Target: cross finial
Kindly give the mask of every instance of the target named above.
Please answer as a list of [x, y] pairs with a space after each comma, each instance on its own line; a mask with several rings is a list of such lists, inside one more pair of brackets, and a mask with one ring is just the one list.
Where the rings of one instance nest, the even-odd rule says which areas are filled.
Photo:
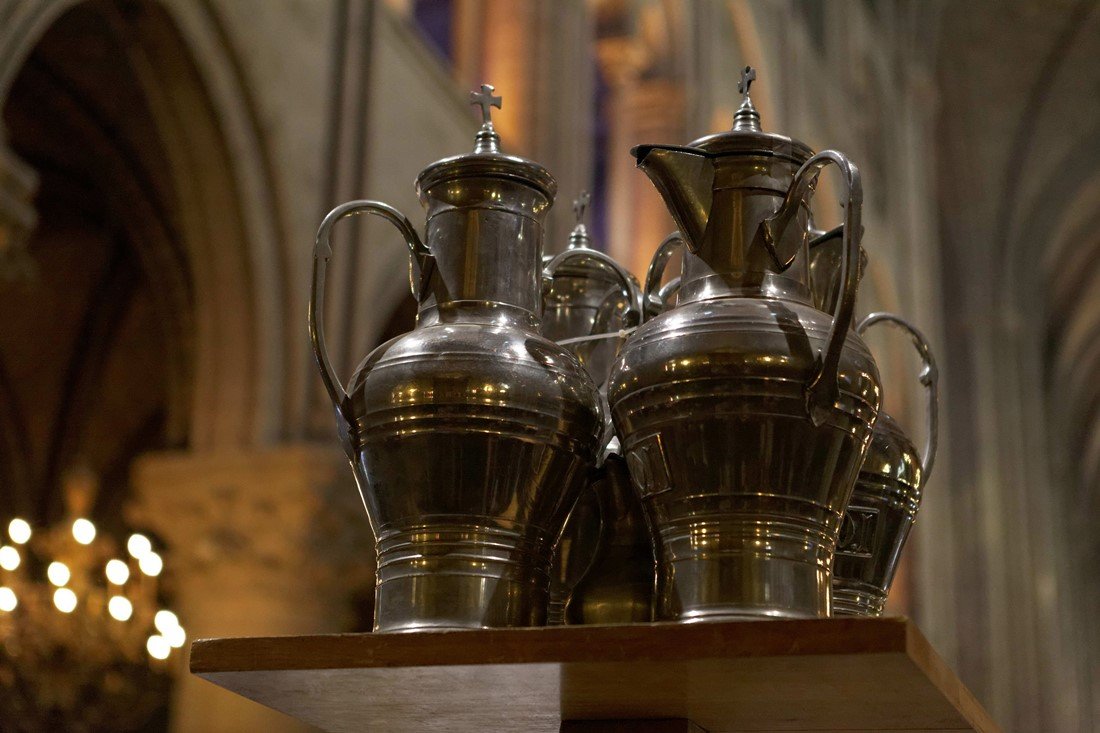
[[591, 241], [586, 227], [584, 221], [591, 198], [589, 192], [585, 191], [581, 191], [573, 203], [573, 209], [576, 220], [574, 228], [570, 236], [569, 243], [567, 248], [571, 250], [576, 249], [586, 249], [590, 247]]
[[481, 92], [470, 91], [470, 104], [481, 108], [482, 120], [483, 125], [491, 125], [491, 107], [501, 108], [502, 101], [502, 97], [492, 95], [495, 90], [494, 86], [487, 84], [481, 84]]
[[576, 224], [583, 224], [584, 220], [591, 198], [590, 194], [586, 191], [582, 191], [573, 203], [573, 209], [575, 216]]
[[749, 94], [750, 86], [757, 76], [755, 68], [746, 65], [741, 73], [738, 90], [742, 95], [742, 102], [734, 117], [733, 131], [744, 131], [757, 132], [761, 131], [760, 122], [760, 116], [754, 107]]
[[756, 78], [756, 70], [750, 66], [746, 66], [741, 73], [740, 77], [740, 81], [738, 85], [738, 92], [742, 95], [744, 99], [748, 99], [749, 95], [749, 91], [751, 84]]

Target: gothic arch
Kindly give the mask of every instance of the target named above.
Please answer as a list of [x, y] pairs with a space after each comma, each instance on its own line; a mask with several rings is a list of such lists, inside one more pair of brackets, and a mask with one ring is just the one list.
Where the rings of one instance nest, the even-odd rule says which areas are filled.
[[207, 4], [188, 0], [162, 0], [155, 4], [126, 4], [112, 0], [0, 0], [0, 105], [6, 102], [13, 83], [40, 40], [65, 13], [79, 7], [96, 9], [127, 40], [118, 63], [127, 65], [144, 95], [144, 99], [170, 167], [179, 210], [178, 229], [193, 288], [194, 344], [187, 421], [188, 444], [195, 450], [238, 447], [270, 441], [282, 432], [283, 379], [290, 346], [285, 341], [285, 269], [274, 189], [257, 124], [236, 59], [216, 16]]
[[[1090, 523], [1100, 505], [1097, 446], [1100, 442], [1100, 244], [1100, 153], [1088, 143], [1100, 132], [1096, 127], [1082, 130], [1081, 143], [1061, 160], [1041, 187], [1042, 193], [1028, 204], [1020, 220], [1025, 222], [1005, 245], [1005, 263], [1000, 308], [1010, 319], [1002, 328], [1006, 351], [1001, 370], [1018, 369], [1014, 378], [1006, 373], [997, 384], [1012, 385], [1019, 393], [1023, 448], [1033, 459], [1025, 466], [1031, 487], [1049, 485], [1053, 491], [1034, 502], [1045, 516], [1039, 541], [1028, 559], [1038, 573], [1050, 573], [1051, 590], [1040, 598], [1040, 617], [1059, 620], [1060, 659], [1066, 661], [1049, 671], [1060, 676], [1059, 687], [1082, 722], [1091, 719], [1099, 699], [1092, 668], [1100, 642], [1092, 621], [1100, 604], [1094, 580], [1100, 547]], [[1067, 661], [1076, 660], [1076, 669]]]

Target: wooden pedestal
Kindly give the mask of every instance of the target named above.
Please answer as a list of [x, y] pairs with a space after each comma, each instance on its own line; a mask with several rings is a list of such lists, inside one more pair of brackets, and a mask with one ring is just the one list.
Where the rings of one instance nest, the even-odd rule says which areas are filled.
[[672, 733], [743, 733], [771, 731], [975, 731], [993, 733], [998, 728], [910, 621], [902, 618], [561, 627], [448, 632], [196, 640], [192, 648], [191, 671], [214, 683], [328, 731], [406, 733], [507, 731], [548, 733], [608, 733], [645, 730]]

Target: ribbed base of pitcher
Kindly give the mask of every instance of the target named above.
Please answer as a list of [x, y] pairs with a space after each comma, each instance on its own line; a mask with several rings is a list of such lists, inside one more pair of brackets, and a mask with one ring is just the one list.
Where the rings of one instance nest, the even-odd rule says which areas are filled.
[[546, 626], [559, 626], [565, 624], [566, 599], [551, 598], [548, 605], [546, 620]]
[[748, 618], [819, 618], [829, 616], [832, 541], [828, 527], [809, 520], [795, 521], [773, 517], [727, 515], [700, 517], [689, 523], [672, 524], [663, 528], [657, 615], [660, 620], [697, 621]]
[[506, 530], [480, 526], [448, 527], [420, 527], [414, 530], [390, 534], [379, 540], [374, 630], [378, 632], [446, 630], [545, 625], [547, 612], [550, 556], [548, 543]]
[[847, 580], [834, 578], [832, 585], [832, 616], [867, 616], [876, 617], [882, 615], [888, 594], [880, 588], [870, 585]]

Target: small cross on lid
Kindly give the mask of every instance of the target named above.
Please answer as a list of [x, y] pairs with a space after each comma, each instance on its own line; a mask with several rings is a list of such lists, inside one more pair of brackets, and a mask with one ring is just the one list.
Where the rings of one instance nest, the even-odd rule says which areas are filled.
[[471, 90], [469, 97], [471, 105], [480, 107], [482, 118], [482, 125], [475, 139], [475, 153], [500, 153], [500, 138], [493, 125], [491, 115], [491, 108], [496, 106], [499, 110], [502, 106], [502, 96], [494, 96], [495, 86], [482, 83], [480, 92]]

